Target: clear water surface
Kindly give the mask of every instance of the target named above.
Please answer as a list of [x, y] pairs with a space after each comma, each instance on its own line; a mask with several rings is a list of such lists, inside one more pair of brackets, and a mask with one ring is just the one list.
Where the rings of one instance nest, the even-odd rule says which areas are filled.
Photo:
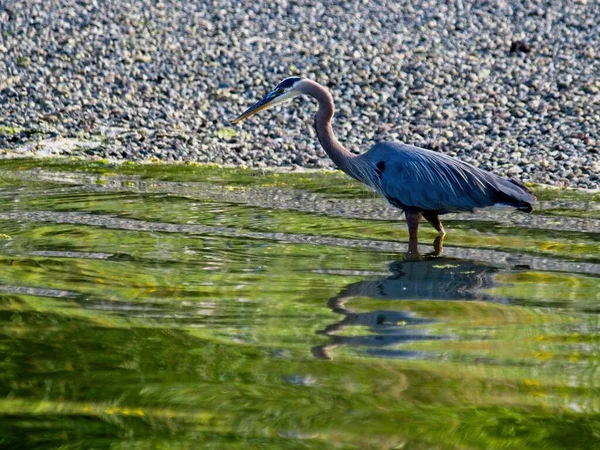
[[[294, 173], [288, 174], [183, 166], [136, 166], [16, 160], [0, 162], [0, 448], [172, 448], [382, 448], [431, 449], [558, 448], [583, 449], [600, 448], [600, 320], [600, 195], [539, 190], [540, 205], [533, 215], [503, 212], [448, 216], [444, 257], [405, 260], [407, 233], [399, 213], [341, 174]], [[427, 245], [436, 232], [425, 224], [420, 235]]]

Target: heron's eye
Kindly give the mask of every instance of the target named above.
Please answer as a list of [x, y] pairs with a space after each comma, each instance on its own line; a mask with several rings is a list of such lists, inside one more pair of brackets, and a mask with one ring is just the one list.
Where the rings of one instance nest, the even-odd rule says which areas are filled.
[[284, 88], [278, 88], [277, 91], [278, 94], [283, 94], [285, 90]]

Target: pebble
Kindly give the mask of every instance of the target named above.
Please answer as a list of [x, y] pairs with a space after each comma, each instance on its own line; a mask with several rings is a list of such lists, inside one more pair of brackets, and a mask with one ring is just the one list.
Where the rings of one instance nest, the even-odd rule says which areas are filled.
[[[506, 0], [499, 5], [493, 2], [417, 0], [401, 8], [393, 0], [312, 2], [308, 0], [191, 2], [182, 0], [99, 2], [95, 0], [20, 0], [0, 7], [0, 151], [34, 148], [36, 143], [76, 138], [102, 143], [85, 149], [86, 156], [132, 160], [191, 161], [259, 167], [276, 166], [334, 167], [319, 145], [312, 128], [314, 101], [301, 99], [260, 114], [233, 128], [228, 122], [287, 76], [302, 75], [324, 84], [331, 90], [339, 110], [333, 129], [352, 152], [365, 151], [378, 141], [397, 140], [457, 156], [503, 176], [517, 176], [524, 181], [600, 189], [600, 34], [594, 25], [600, 22], [600, 10], [582, 2], [545, 2]], [[82, 155], [77, 149], [65, 146], [63, 155]]]

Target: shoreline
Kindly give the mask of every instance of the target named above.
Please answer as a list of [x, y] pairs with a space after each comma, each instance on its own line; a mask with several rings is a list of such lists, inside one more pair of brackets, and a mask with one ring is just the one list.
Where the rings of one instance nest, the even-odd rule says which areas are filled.
[[[165, 160], [154, 157], [144, 159], [140, 158], [135, 159], [107, 157], [100, 154], [84, 154], [89, 150], [95, 150], [103, 145], [100, 140], [91, 140], [72, 138], [58, 138], [54, 139], [47, 139], [29, 143], [17, 148], [0, 148], [0, 164], [3, 160], [26, 159], [42, 160], [49, 159], [95, 163], [104, 162], [115, 165], [126, 164], [182, 165], [203, 166], [214, 166], [219, 168], [264, 171], [282, 173], [342, 172], [332, 164], [319, 167], [313, 167], [294, 164], [282, 166], [233, 164], [229, 163], [220, 163], [190, 160]], [[565, 189], [594, 194], [600, 192], [600, 185], [596, 188], [589, 188], [570, 185], [569, 183], [544, 183], [533, 181], [523, 181], [527, 186], [544, 189]], [[509, 178], [509, 175], [502, 175]]]
[[[186, 167], [212, 168], [226, 170], [254, 171], [258, 173], [297, 174], [333, 174], [348, 178], [348, 182], [353, 180], [337, 168], [318, 168], [295, 165], [287, 166], [270, 166], [260, 167], [192, 161], [166, 161], [155, 158], [134, 160], [113, 158], [102, 158], [98, 156], [86, 156], [70, 154], [55, 154], [28, 152], [5, 152], [0, 148], [0, 170], [3, 163], [17, 160], [42, 162], [46, 160], [56, 163], [64, 162], [65, 165], [77, 164], [104, 165], [113, 167], [126, 166], [164, 166], [169, 169], [177, 166]], [[534, 190], [549, 191], [564, 191], [595, 196], [600, 193], [600, 188], [584, 188], [566, 185], [562, 186], [535, 182], [524, 182], [528, 187]], [[199, 178], [198, 182], [205, 182]]]

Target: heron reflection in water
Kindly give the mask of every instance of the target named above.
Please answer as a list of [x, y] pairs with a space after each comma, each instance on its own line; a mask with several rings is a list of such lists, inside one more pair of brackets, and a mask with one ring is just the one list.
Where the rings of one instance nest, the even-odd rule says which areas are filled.
[[297, 77], [289, 77], [284, 80], [263, 98], [231, 122], [235, 124], [263, 110], [273, 107], [300, 95], [305, 95], [315, 98], [320, 106], [315, 116], [315, 127], [318, 138], [325, 152], [340, 169], [353, 178], [365, 184], [380, 194], [392, 205], [404, 211], [409, 232], [409, 254], [418, 255], [418, 226], [423, 217], [438, 231], [438, 236], [434, 242], [434, 255], [441, 254], [445, 231], [439, 216], [445, 213], [471, 211], [481, 208], [500, 206], [513, 207], [520, 211], [531, 212], [535, 197], [519, 180], [503, 178], [443, 154], [397, 142], [378, 143], [365, 153], [356, 156], [342, 146], [333, 133], [332, 120], [334, 113], [333, 99], [327, 89], [313, 81]]
[[[332, 311], [343, 316], [342, 320], [318, 332], [330, 337], [332, 342], [312, 348], [312, 352], [315, 357], [321, 359], [332, 359], [332, 350], [339, 346], [366, 347], [367, 353], [373, 356], [404, 358], [422, 357], [421, 353], [389, 347], [394, 345], [422, 340], [434, 340], [448, 338], [444, 336], [431, 334], [426, 327], [420, 326], [435, 322], [431, 319], [417, 317], [411, 311], [383, 310], [364, 312], [356, 312], [345, 305], [348, 301], [356, 297], [384, 300], [440, 300], [457, 301], [472, 300], [503, 302], [508, 300], [496, 298], [487, 294], [485, 290], [495, 286], [494, 275], [498, 268], [478, 262], [445, 258], [435, 258], [416, 261], [403, 260], [391, 263], [389, 267], [392, 274], [386, 278], [356, 282], [349, 285], [327, 302]], [[341, 336], [337, 333], [354, 326], [368, 327], [369, 334], [362, 336]]]

